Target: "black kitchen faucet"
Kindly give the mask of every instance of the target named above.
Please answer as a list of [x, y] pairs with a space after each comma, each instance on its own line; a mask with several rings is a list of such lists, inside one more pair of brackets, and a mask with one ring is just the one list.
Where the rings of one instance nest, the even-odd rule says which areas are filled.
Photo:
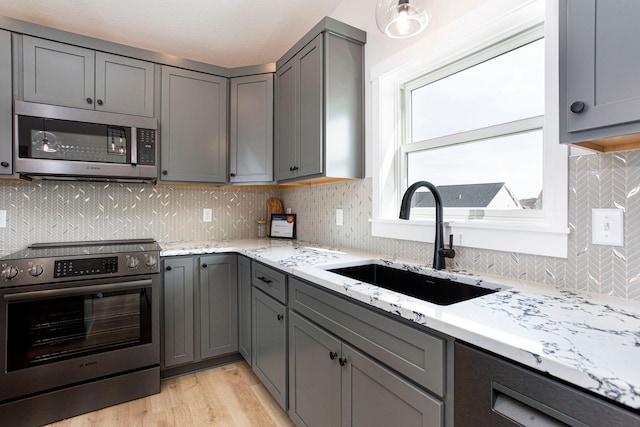
[[412, 197], [418, 188], [423, 187], [427, 187], [431, 192], [434, 198], [436, 211], [435, 220], [435, 232], [434, 249], [433, 268], [439, 270], [445, 269], [445, 258], [455, 258], [455, 251], [453, 248], [453, 235], [449, 235], [449, 249], [444, 249], [443, 238], [444, 231], [443, 216], [443, 208], [441, 195], [436, 186], [427, 181], [418, 181], [408, 187], [403, 196], [399, 216], [400, 219], [408, 220], [410, 215]]

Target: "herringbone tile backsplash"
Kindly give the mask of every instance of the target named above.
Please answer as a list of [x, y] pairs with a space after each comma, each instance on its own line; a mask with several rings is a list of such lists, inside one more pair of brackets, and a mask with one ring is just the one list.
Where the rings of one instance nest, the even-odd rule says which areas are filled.
[[[332, 246], [377, 252], [392, 258], [398, 257], [422, 263], [432, 258], [432, 245], [421, 243], [371, 237], [369, 224], [372, 208], [370, 179], [278, 190], [219, 187], [157, 186], [138, 184], [44, 182], [36, 183], [9, 181], [0, 182], [0, 209], [7, 210], [7, 228], [0, 228], [0, 251], [13, 251], [35, 242], [112, 239], [151, 237], [161, 242], [182, 241], [199, 241], [250, 238], [255, 236], [255, 220], [266, 216], [266, 201], [271, 197], [278, 197], [298, 215], [297, 237], [302, 240], [315, 242]], [[570, 158], [569, 197], [569, 226], [571, 230], [568, 259], [563, 259], [460, 247], [456, 248], [456, 266], [471, 272], [539, 282], [565, 289], [587, 291], [640, 301], [640, 149], [621, 153], [590, 155]], [[591, 245], [591, 208], [614, 208], [625, 209], [624, 247]], [[344, 209], [344, 227], [335, 227], [335, 211], [338, 207]], [[212, 208], [214, 220], [210, 223], [202, 222], [202, 208]]]
[[[610, 295], [627, 299], [640, 300], [640, 150], [610, 154], [596, 154], [570, 158], [569, 171], [569, 226], [571, 231], [567, 259], [460, 247], [456, 248], [456, 267], [479, 274], [490, 274], [513, 279], [529, 280], [571, 290], [578, 290]], [[374, 251], [427, 264], [432, 258], [432, 245], [371, 237], [368, 221], [372, 214], [371, 195], [371, 179], [289, 189], [282, 192], [283, 203], [298, 214], [298, 235], [300, 239], [314, 241], [332, 246]], [[625, 212], [624, 247], [591, 245], [591, 212], [592, 208], [622, 208]], [[335, 227], [335, 211], [338, 207], [344, 209], [344, 227]]]

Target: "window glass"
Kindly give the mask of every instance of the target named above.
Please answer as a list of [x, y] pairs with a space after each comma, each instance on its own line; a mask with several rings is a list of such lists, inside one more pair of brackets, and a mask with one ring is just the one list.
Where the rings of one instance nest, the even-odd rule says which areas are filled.
[[541, 39], [415, 89], [410, 94], [411, 122], [409, 143], [430, 139], [518, 120], [544, 114], [544, 39]]
[[[407, 158], [408, 182], [412, 183], [421, 180], [427, 180], [438, 186], [442, 196], [444, 207], [456, 207], [502, 209], [542, 209], [543, 159], [542, 129], [528, 132], [510, 135], [469, 143], [464, 143], [408, 153]], [[414, 197], [416, 206], [428, 207], [432, 206], [432, 197], [428, 194], [422, 204], [420, 196]]]

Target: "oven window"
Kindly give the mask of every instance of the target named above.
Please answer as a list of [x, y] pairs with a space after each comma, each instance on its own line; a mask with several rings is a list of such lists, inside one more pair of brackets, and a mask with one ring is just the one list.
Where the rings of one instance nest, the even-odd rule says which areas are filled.
[[151, 329], [151, 287], [133, 290], [119, 291], [10, 303], [7, 307], [8, 332], [7, 347], [7, 370], [12, 371], [67, 359], [150, 343], [152, 334]]

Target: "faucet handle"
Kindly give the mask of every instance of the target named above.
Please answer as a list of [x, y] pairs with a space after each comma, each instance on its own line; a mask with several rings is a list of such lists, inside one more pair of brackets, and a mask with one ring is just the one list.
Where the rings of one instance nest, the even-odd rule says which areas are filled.
[[439, 253], [442, 257], [449, 258], [454, 258], [455, 256], [455, 251], [453, 248], [453, 234], [449, 234], [449, 247], [448, 249], [442, 248], [439, 249]]

